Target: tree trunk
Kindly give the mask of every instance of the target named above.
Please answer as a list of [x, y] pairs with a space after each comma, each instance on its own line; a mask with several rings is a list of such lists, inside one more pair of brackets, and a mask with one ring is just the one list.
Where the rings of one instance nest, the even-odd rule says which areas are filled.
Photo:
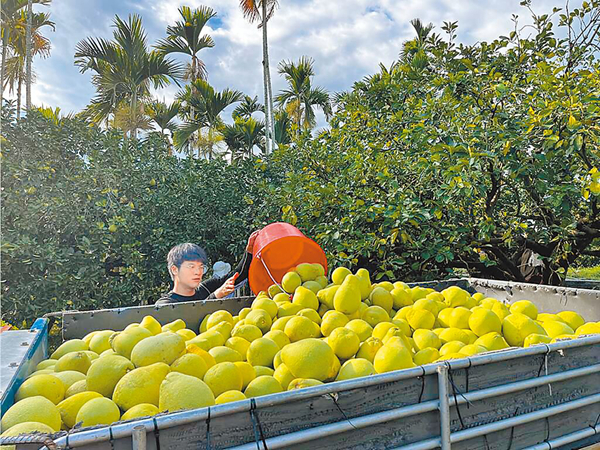
[[137, 129], [135, 125], [137, 118], [137, 89], [135, 89], [133, 93], [131, 109], [131, 116], [133, 128], [131, 131], [131, 134], [133, 138], [137, 138]]
[[20, 119], [21, 103], [22, 81], [22, 77], [18, 77], [17, 94], [16, 115], [17, 120], [19, 120]]
[[31, 95], [32, 73], [32, 5], [32, 0], [28, 0], [26, 35], [26, 108], [28, 112], [31, 108]]
[[266, 29], [267, 17], [266, 0], [262, 0], [262, 21], [263, 43], [263, 72], [265, 99], [265, 127], [266, 149], [266, 154], [270, 154], [272, 151], [272, 134], [270, 116], [271, 110], [269, 89], [268, 66], [267, 27]]
[[[7, 53], [8, 42], [8, 38], [7, 34], [6, 34], [2, 40], [2, 58], [0, 70], [0, 108], [3, 104], [3, 92], [4, 88], [5, 68], [5, 64]], [[5, 34], [6, 33], [8, 33], [8, 30], [5, 30]]]
[[[267, 21], [263, 21], [263, 49], [265, 65], [265, 70], [267, 82], [268, 95], [269, 111], [269, 116], [268, 120], [270, 125], [271, 147], [271, 153], [276, 146], [275, 139], [274, 114], [273, 109], [273, 101], [272, 86], [271, 81], [269, 59], [268, 51], [267, 28]], [[266, 7], [263, 7], [263, 18], [266, 13]], [[263, 3], [266, 3], [265, 0], [263, 0]]]

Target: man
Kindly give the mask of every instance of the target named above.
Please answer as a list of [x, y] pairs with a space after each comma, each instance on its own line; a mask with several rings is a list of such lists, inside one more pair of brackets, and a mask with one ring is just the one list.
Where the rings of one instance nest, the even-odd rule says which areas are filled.
[[219, 299], [225, 297], [235, 290], [235, 285], [247, 278], [252, 256], [251, 252], [258, 232], [253, 232], [249, 238], [243, 258], [233, 271], [223, 276], [211, 278], [203, 282], [202, 280], [208, 260], [205, 252], [200, 246], [190, 243], [179, 244], [170, 250], [167, 257], [167, 267], [174, 284], [173, 289], [161, 297], [156, 303], [158, 305], [208, 299]]

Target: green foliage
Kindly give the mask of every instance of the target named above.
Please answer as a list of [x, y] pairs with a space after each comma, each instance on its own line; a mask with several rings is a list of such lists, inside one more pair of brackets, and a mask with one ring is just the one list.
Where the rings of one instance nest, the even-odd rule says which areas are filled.
[[48, 312], [65, 309], [94, 309], [154, 302], [168, 287], [169, 280], [165, 262], [168, 249], [177, 243], [190, 241], [203, 245], [212, 261], [221, 259], [235, 263], [242, 253], [248, 236], [252, 232], [253, 211], [263, 208], [254, 165], [244, 160], [232, 166], [223, 162], [169, 157], [164, 138], [151, 134], [145, 142], [125, 141], [119, 131], [103, 132], [77, 119], [48, 120], [36, 111], [18, 123], [3, 110], [2, 197], [2, 319], [13, 323], [21, 323], [23, 319], [31, 320]]
[[[600, 65], [592, 43], [594, 31], [578, 33], [576, 29], [598, 30], [598, 2], [594, 1], [571, 13], [558, 17], [559, 26], [574, 28], [566, 39], [555, 36], [551, 15], [533, 16], [535, 33], [526, 39], [515, 32], [489, 43], [483, 42], [469, 47], [453, 43], [456, 24], [444, 24], [449, 36], [445, 41], [428, 29], [404, 49], [401, 60], [356, 84], [352, 91], [337, 96], [338, 110], [330, 122], [331, 129], [314, 138], [305, 137], [298, 144], [300, 150], [285, 148], [276, 156], [287, 178], [282, 188], [274, 188], [270, 198], [280, 206], [287, 220], [294, 222], [328, 249], [331, 266], [339, 264], [369, 268], [376, 278], [424, 279], [442, 276], [456, 268], [467, 268], [471, 274], [493, 278], [561, 283], [570, 265], [600, 236], [600, 214], [598, 209], [600, 150]], [[525, 270], [529, 250], [542, 255], [544, 269], [537, 277]]]
[[588, 267], [570, 268], [568, 272], [568, 277], [583, 279], [600, 280], [600, 266], [596, 266], [592, 267]]

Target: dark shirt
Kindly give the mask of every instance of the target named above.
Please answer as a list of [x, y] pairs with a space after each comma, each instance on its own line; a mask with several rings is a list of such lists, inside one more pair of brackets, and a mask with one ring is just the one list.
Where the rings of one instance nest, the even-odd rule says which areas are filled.
[[201, 283], [193, 295], [189, 296], [180, 295], [171, 291], [162, 295], [160, 299], [156, 303], [156, 305], [170, 304], [173, 303], [216, 299], [214, 292], [224, 284], [226, 280], [233, 276], [237, 272], [239, 275], [236, 281], [236, 285], [247, 279], [249, 267], [252, 260], [252, 256], [250, 253], [246, 252], [236, 268], [229, 273], [221, 277], [213, 277]]

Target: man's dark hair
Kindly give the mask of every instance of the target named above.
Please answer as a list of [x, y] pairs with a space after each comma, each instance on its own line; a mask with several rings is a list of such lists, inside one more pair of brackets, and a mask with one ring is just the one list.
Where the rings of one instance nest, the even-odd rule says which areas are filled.
[[206, 265], [208, 263], [206, 252], [198, 245], [191, 243], [183, 243], [173, 247], [169, 252], [167, 256], [167, 268], [172, 280], [174, 279], [170, 269], [174, 264], [179, 270], [183, 262], [190, 261], [199, 261]]

